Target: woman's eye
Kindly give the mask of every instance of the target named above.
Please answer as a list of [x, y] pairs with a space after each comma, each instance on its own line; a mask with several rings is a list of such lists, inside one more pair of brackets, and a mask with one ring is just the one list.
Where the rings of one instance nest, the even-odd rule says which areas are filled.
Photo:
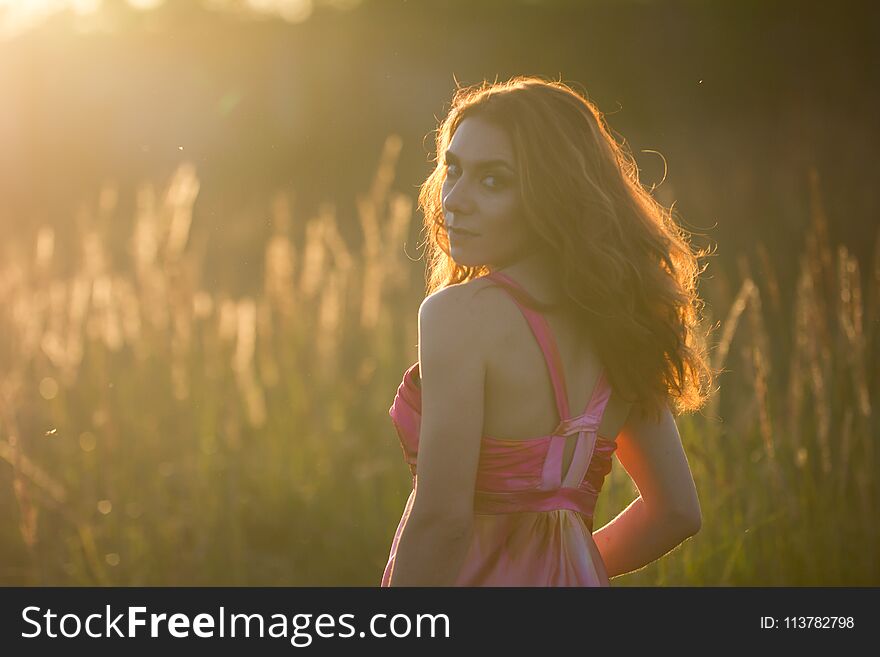
[[[484, 176], [481, 180], [485, 187], [492, 189], [496, 189], [504, 187], [504, 180], [500, 177], [494, 174], [489, 174]], [[461, 175], [458, 165], [447, 163], [444, 166], [447, 179], [456, 178]]]
[[483, 182], [486, 183], [487, 180], [492, 182], [486, 186], [495, 190], [504, 186], [504, 180], [495, 175], [488, 175], [483, 178]]

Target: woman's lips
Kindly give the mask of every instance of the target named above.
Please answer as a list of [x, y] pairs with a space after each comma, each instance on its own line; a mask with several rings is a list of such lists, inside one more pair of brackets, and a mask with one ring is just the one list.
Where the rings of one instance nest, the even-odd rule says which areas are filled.
[[451, 236], [457, 237], [468, 237], [479, 236], [479, 234], [472, 232], [450, 227], [448, 231]]

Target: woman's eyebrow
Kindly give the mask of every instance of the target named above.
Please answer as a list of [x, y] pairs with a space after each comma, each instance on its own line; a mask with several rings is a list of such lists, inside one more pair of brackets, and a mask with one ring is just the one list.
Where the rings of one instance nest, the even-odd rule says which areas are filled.
[[[515, 171], [512, 165], [503, 159], [497, 158], [495, 159], [490, 159], [477, 161], [473, 163], [473, 166], [478, 169], [486, 169], [496, 167], [503, 167], [513, 171]], [[458, 156], [450, 150], [447, 149], [444, 156], [445, 161], [460, 164], [460, 160]]]

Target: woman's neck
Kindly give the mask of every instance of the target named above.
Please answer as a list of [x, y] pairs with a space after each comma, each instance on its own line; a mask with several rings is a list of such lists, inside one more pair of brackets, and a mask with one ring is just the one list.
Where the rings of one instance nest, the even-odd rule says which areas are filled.
[[560, 283], [552, 258], [545, 252], [535, 252], [499, 268], [490, 266], [490, 271], [497, 272], [510, 276], [518, 283], [534, 298], [540, 302], [549, 303], [556, 303], [562, 301], [563, 295]]

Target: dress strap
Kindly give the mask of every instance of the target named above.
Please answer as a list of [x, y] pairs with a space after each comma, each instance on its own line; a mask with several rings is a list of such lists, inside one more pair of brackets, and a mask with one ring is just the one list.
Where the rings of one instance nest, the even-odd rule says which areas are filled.
[[525, 317], [542, 351], [552, 382], [558, 412], [561, 422], [569, 417], [568, 399], [561, 359], [557, 345], [551, 329], [545, 317], [537, 311], [524, 305], [506, 288], [504, 284], [511, 286], [527, 297], [531, 295], [517, 282], [509, 276], [496, 271], [485, 276], [504, 283], [499, 286], [506, 291]]
[[[582, 413], [574, 417], [570, 417], [564, 372], [557, 344], [547, 320], [540, 312], [528, 307], [516, 297], [511, 288], [529, 298], [528, 292], [513, 279], [499, 272], [493, 272], [487, 275], [497, 281], [508, 293], [525, 317], [541, 348], [552, 380], [560, 422], [551, 439], [542, 470], [541, 490], [555, 490], [561, 488], [577, 489], [584, 478], [592, 460], [600, 426], [612, 392], [603, 367], [600, 372], [592, 393]], [[564, 457], [568, 436], [578, 435], [570, 459], [564, 465]]]

